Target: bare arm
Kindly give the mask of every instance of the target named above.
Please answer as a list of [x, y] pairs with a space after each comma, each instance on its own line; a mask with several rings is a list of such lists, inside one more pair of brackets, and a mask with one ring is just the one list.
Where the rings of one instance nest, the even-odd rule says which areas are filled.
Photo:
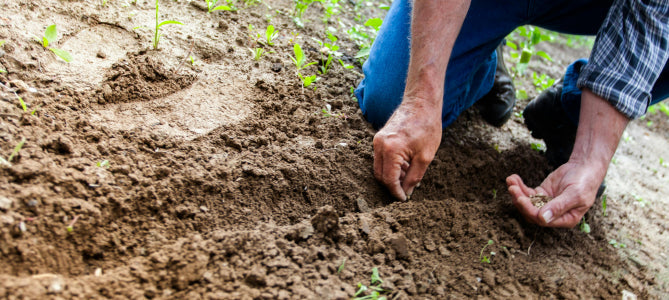
[[[629, 119], [605, 100], [587, 90], [583, 90], [582, 97], [579, 124], [573, 151], [568, 162], [560, 167], [548, 176], [541, 185], [535, 189], [531, 189], [524, 184], [519, 176], [514, 174], [507, 178], [510, 192], [514, 198], [514, 203], [527, 220], [543, 226], [558, 227], [573, 227], [578, 224], [581, 218], [594, 203], [596, 192], [605, 175]], [[551, 196], [555, 198], [540, 209], [534, 207], [528, 197], [538, 193]]]
[[403, 200], [410, 196], [414, 188], [420, 181], [437, 151], [441, 137], [441, 115], [443, 103], [443, 89], [447, 65], [454, 44], [468, 10], [470, 1], [464, 0], [445, 0], [443, 1], [414, 1], [411, 34], [411, 52], [407, 82], [402, 103], [374, 138], [374, 148], [375, 154], [374, 169], [376, 178], [388, 187], [393, 196]]

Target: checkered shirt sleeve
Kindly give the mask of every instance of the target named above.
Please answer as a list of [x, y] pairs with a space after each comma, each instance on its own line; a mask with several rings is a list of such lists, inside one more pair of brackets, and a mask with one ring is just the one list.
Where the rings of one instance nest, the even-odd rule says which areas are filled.
[[607, 100], [620, 112], [632, 119], [645, 114], [651, 99], [651, 90], [667, 61], [669, 56], [669, 0], [616, 0], [609, 11], [608, 15], [598, 33], [588, 64], [583, 68], [577, 84], [579, 88], [587, 88], [597, 95]]

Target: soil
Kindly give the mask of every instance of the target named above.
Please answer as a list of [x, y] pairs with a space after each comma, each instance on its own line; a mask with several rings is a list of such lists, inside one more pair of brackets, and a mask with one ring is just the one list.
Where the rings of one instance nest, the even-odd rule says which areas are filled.
[[[307, 9], [305, 28], [298, 28], [291, 19], [292, 1], [281, 0], [209, 14], [197, 2], [163, 1], [160, 8], [161, 20], [179, 20], [185, 25], [164, 25], [159, 50], [150, 49], [155, 11], [153, 1], [110, 1], [103, 7], [96, 1], [20, 1], [1, 2], [0, 39], [7, 41], [0, 53], [0, 108], [0, 152], [5, 159], [24, 137], [25, 144], [11, 163], [0, 168], [0, 297], [10, 299], [156, 298], [163, 299], [351, 299], [361, 283], [369, 286], [372, 269], [377, 267], [387, 299], [502, 298], [620, 298], [631, 293], [641, 298], [664, 298], [669, 290], [668, 233], [667, 167], [657, 163], [660, 156], [669, 159], [669, 118], [657, 114], [631, 124], [609, 170], [606, 211], [599, 199], [585, 218], [593, 230], [588, 235], [576, 229], [544, 229], [526, 222], [513, 206], [505, 184], [505, 177], [516, 172], [531, 186], [536, 186], [552, 170], [543, 156], [529, 146], [534, 143], [518, 115], [501, 129], [487, 126], [473, 109], [466, 112], [442, 134], [442, 144], [425, 177], [409, 202], [396, 202], [372, 176], [374, 130], [363, 118], [350, 90], [360, 79], [360, 65], [353, 58], [359, 49], [341, 28], [339, 32], [342, 59], [356, 67], [350, 71], [336, 64], [313, 88], [303, 88], [290, 59], [293, 41], [300, 42], [310, 62], [321, 59], [320, 47], [311, 37], [324, 39], [327, 27], [347, 26], [385, 12], [376, 7], [343, 0], [339, 24], [321, 22], [322, 8], [318, 3]], [[269, 21], [281, 31], [278, 40], [259, 61], [254, 61], [248, 48], [257, 46], [247, 27], [251, 24], [263, 33]], [[73, 54], [74, 60], [68, 65], [33, 40], [50, 24], [57, 24], [60, 40], [54, 45]], [[589, 50], [555, 46], [561, 57], [577, 57]], [[28, 112], [22, 111], [17, 95], [28, 104]], [[489, 263], [481, 262], [481, 255], [490, 256]], [[329, 103], [332, 114], [321, 112]], [[515, 107], [520, 113], [526, 100]]]

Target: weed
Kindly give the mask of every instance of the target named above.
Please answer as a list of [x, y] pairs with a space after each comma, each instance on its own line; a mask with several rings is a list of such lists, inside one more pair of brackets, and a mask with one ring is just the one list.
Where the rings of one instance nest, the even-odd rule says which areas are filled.
[[[489, 240], [485, 246], [481, 249], [480, 256], [480, 262], [483, 262], [490, 263], [490, 257], [483, 255], [484, 250], [489, 246], [494, 244], [494, 242], [493, 240]], [[494, 252], [490, 252], [492, 256], [493, 254], [494, 256]]]
[[259, 61], [264, 53], [265, 53], [264, 49], [257, 47], [259, 48], [249, 48], [253, 56], [253, 59], [257, 61]]
[[[370, 285], [369, 287], [359, 282], [357, 285], [358, 289], [354, 296], [353, 300], [386, 300], [386, 297], [380, 295], [384, 293], [388, 293], [380, 286], [384, 281], [380, 278], [378, 268], [374, 266], [370, 279]], [[364, 294], [371, 290], [370, 294], [364, 295]]]
[[155, 19], [156, 23], [155, 27], [153, 44], [153, 48], [157, 50], [158, 48], [159, 40], [161, 35], [159, 31], [161, 27], [168, 24], [172, 24], [183, 25], [181, 22], [172, 20], [168, 20], [161, 22], [159, 22], [159, 0], [156, 0], [155, 5], [155, 9], [156, 15]]
[[588, 234], [591, 232], [591, 229], [588, 223], [586, 223], [585, 218], [584, 216], [582, 219], [581, 225], [580, 223], [579, 229], [580, 231], [585, 233]]
[[266, 44], [270, 46], [273, 46], [274, 44], [274, 40], [278, 35], [278, 31], [275, 31], [275, 29], [273, 25], [269, 25], [266, 30], [265, 34], [266, 40]]
[[625, 248], [627, 247], [625, 243], [619, 242], [615, 239], [611, 239], [609, 242], [609, 244], [613, 246], [613, 247], [618, 249], [621, 248]]
[[52, 47], [49, 46], [57, 41], [57, 29], [55, 24], [48, 26], [45, 30], [44, 34], [41, 39], [41, 43], [43, 47], [53, 52], [57, 56], [67, 63], [71, 62], [72, 58], [71, 54], [68, 51]]

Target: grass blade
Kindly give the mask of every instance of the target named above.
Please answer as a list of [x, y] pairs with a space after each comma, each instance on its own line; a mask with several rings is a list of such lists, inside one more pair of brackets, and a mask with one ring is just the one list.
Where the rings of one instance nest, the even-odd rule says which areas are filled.
[[184, 24], [178, 21], [171, 20], [167, 20], [162, 22], [157, 25], [158, 28], [162, 27], [164, 25], [169, 24], [173, 24], [182, 25]]

